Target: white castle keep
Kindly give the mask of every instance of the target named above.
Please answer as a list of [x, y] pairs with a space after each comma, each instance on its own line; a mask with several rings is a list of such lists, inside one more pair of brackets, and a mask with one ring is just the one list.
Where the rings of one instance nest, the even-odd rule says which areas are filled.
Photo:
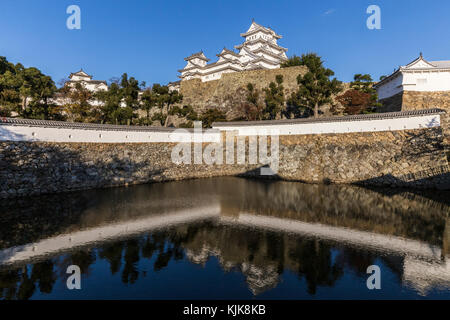
[[71, 87], [75, 87], [76, 84], [79, 83], [87, 89], [92, 92], [96, 92], [102, 90], [103, 90], [107, 91], [108, 89], [107, 82], [102, 80], [92, 80], [93, 77], [85, 72], [81, 69], [80, 71], [73, 73], [70, 74], [69, 77], [70, 80], [66, 82], [66, 85]]
[[208, 64], [209, 60], [201, 51], [190, 56], [184, 59], [187, 63], [183, 69], [179, 70], [181, 81], [199, 78], [202, 82], [220, 79], [222, 74], [247, 70], [262, 69], [274, 69], [279, 68], [281, 63], [287, 59], [286, 53], [287, 49], [282, 47], [277, 44], [277, 40], [283, 38], [271, 29], [260, 25], [253, 21], [247, 32], [240, 34], [246, 39], [243, 43], [234, 47], [240, 52], [231, 51], [225, 48], [218, 55], [218, 61]]

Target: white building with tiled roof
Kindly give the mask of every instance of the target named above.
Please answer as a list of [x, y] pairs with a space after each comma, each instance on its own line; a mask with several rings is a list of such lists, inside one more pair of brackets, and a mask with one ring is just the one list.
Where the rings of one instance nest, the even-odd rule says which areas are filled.
[[78, 83], [82, 85], [87, 89], [93, 92], [96, 92], [102, 90], [108, 91], [107, 81], [97, 80], [92, 80], [93, 77], [85, 72], [81, 69], [81, 70], [75, 73], [71, 73], [69, 76], [70, 80], [66, 82], [67, 87], [68, 86], [73, 87]]
[[237, 72], [246, 70], [261, 69], [272, 69], [279, 68], [281, 63], [287, 59], [286, 53], [287, 49], [278, 45], [277, 41], [283, 38], [270, 28], [262, 26], [253, 21], [247, 32], [240, 34], [246, 40], [241, 44], [234, 47], [239, 51], [237, 52], [224, 48], [218, 55], [218, 61], [207, 64], [211, 60], [206, 57], [202, 51], [194, 54], [184, 59], [187, 63], [183, 69], [177, 70], [182, 74], [178, 77], [183, 81], [198, 78], [203, 81], [208, 81], [220, 79], [223, 73]]
[[379, 99], [385, 99], [404, 91], [437, 92], [446, 91], [450, 91], [450, 61], [428, 61], [423, 58], [422, 53], [418, 58], [405, 66], [401, 66], [390, 75], [383, 79], [375, 85]]

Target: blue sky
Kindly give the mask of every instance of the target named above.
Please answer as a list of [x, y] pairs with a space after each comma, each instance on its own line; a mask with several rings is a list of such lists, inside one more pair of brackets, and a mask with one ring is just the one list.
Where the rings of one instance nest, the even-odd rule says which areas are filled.
[[[413, 60], [422, 51], [427, 60], [450, 60], [450, 43], [448, 36], [450, 29], [450, 1], [446, 0], [369, 0], [294, 0], [251, 1], [221, 0], [176, 0], [168, 1], [134, 0], [0, 0], [0, 55], [15, 63], [20, 62], [27, 66], [35, 66], [53, 77], [56, 82], [82, 67], [96, 79], [107, 80], [124, 72], [148, 84], [161, 83], [177, 80], [177, 70], [185, 66], [183, 58], [202, 49], [213, 62], [224, 45], [230, 49], [243, 41], [239, 34], [247, 30], [253, 18], [262, 25], [269, 26], [284, 37], [278, 43], [289, 49], [288, 55], [316, 52], [323, 57], [327, 67], [333, 69], [340, 80], [350, 81], [355, 73], [369, 73], [376, 79]], [[366, 9], [373, 3], [381, 8], [382, 30], [369, 30], [366, 26]], [[73, 3], [81, 7], [81, 30], [70, 30], [66, 29], [67, 7]]]

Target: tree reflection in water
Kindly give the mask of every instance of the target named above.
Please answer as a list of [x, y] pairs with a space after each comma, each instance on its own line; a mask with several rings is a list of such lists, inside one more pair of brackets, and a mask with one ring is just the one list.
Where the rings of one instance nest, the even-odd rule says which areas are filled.
[[[348, 230], [359, 230], [382, 235], [408, 238], [442, 248], [442, 259], [446, 259], [445, 236], [449, 206], [435, 194], [431, 198], [424, 194], [387, 194], [383, 191], [346, 186], [314, 186], [291, 183], [267, 183], [236, 179], [213, 179], [205, 181], [190, 181], [130, 188], [94, 191], [95, 198], [84, 193], [44, 197], [40, 197], [38, 201], [8, 204], [6, 213], [0, 218], [11, 227], [0, 226], [0, 250], [60, 235], [104, 226], [114, 222], [122, 223], [186, 207], [195, 208], [205, 203], [219, 202], [220, 211], [216, 218], [164, 227], [143, 233], [125, 236], [73, 249], [31, 262], [0, 266], [0, 299], [30, 299], [37, 292], [50, 294], [58, 283], [65, 285], [67, 267], [74, 264], [80, 266], [83, 276], [89, 278], [101, 263], [107, 263], [111, 277], [117, 274], [124, 286], [136, 286], [149, 271], [159, 275], [177, 263], [188, 263], [203, 266], [213, 257], [217, 258], [223, 273], [236, 272], [243, 275], [251, 292], [257, 295], [277, 287], [287, 272], [295, 274], [305, 287], [300, 289], [315, 297], [319, 288], [335, 287], [347, 271], [365, 279], [367, 267], [381, 260], [401, 284], [404, 275], [405, 253], [380, 253], [377, 249], [352, 245], [314, 236], [308, 236], [236, 223], [242, 214], [258, 218], [270, 217], [288, 221], [327, 225]], [[151, 271], [141, 266], [151, 264]], [[54, 208], [49, 203], [58, 203]]]

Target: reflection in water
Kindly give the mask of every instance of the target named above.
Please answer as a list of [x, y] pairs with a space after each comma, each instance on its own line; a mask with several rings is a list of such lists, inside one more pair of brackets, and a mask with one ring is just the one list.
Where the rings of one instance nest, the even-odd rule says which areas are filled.
[[[33, 199], [12, 201], [0, 205], [0, 295], [2, 299], [56, 298], [70, 298], [73, 293], [65, 288], [67, 266], [75, 264], [81, 268], [85, 285], [79, 297], [132, 298], [247, 298], [253, 296], [272, 298], [346, 298], [412, 298], [416, 296], [450, 298], [450, 267], [449, 258], [450, 212], [449, 192], [416, 193], [406, 190], [397, 193], [384, 189], [370, 190], [353, 186], [315, 185], [287, 182], [267, 182], [230, 178], [220, 178], [147, 185], [38, 197]], [[365, 287], [366, 267], [373, 264], [381, 265], [383, 273], [383, 290], [376, 296]], [[110, 291], [96, 291], [106, 285]], [[241, 287], [244, 279], [247, 289]]]

